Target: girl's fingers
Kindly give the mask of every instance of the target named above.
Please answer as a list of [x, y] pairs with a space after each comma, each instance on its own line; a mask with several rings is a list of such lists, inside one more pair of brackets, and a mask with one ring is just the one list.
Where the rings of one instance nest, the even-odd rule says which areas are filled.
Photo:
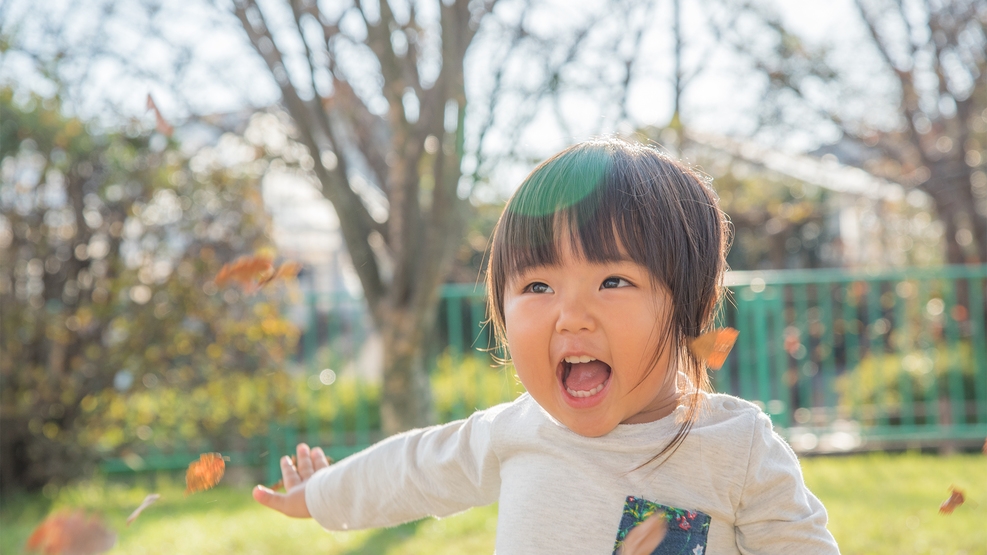
[[300, 483], [301, 483], [302, 479], [294, 465], [292, 464], [291, 457], [286, 456], [281, 458], [280, 463], [283, 483], [286, 490], [289, 490]]
[[314, 473], [313, 466], [312, 455], [309, 446], [303, 442], [297, 445], [297, 470], [299, 475], [302, 480], [307, 480]]
[[314, 470], [316, 471], [322, 468], [325, 468], [329, 466], [329, 461], [322, 448], [320, 447], [316, 447], [311, 450], [311, 458]]

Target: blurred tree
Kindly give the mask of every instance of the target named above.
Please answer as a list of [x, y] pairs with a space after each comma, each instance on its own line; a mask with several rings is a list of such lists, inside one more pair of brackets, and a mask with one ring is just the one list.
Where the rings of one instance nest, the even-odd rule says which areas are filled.
[[730, 8], [717, 23], [718, 38], [746, 56], [753, 69], [763, 76], [762, 125], [781, 140], [819, 125], [837, 132], [858, 159], [850, 160], [872, 173], [924, 191], [933, 198], [938, 217], [944, 223], [947, 260], [952, 263], [987, 263], [987, 66], [987, 4], [979, 0], [947, 0], [939, 2], [876, 0], [855, 0], [857, 21], [845, 24], [847, 30], [861, 29], [859, 42], [850, 42], [851, 53], [833, 46], [813, 48], [762, 3], [723, 1]]
[[[293, 121], [298, 142], [306, 146], [322, 193], [332, 202], [340, 222], [342, 235], [384, 347], [384, 381], [381, 414], [384, 431], [391, 433], [428, 424], [434, 420], [424, 356], [425, 331], [432, 328], [439, 289], [460, 241], [468, 203], [459, 193], [466, 104], [462, 64], [478, 24], [494, 3], [461, 1], [432, 3], [433, 14], [411, 2], [395, 14], [389, 1], [345, 7], [293, 0], [286, 3], [292, 19], [273, 24], [255, 0], [234, 0], [232, 8], [245, 33], [279, 86], [283, 104]], [[362, 166], [387, 197], [386, 215], [374, 218], [354, 179], [353, 166]], [[306, 64], [309, 72], [289, 75], [283, 50], [290, 40], [304, 46], [304, 55], [293, 60]], [[365, 60], [355, 68], [345, 54], [349, 48]], [[376, 109], [368, 105], [368, 96], [378, 96], [384, 102]]]
[[[548, 107], [560, 115], [566, 102], [592, 97], [607, 105], [604, 112], [627, 114], [613, 99], [623, 97], [637, 51], [627, 41], [640, 41], [646, 20], [634, 0], [609, 0], [574, 10], [566, 23], [559, 26], [554, 2], [514, 2], [494, 12], [495, 0], [352, 2], [319, 3], [309, 0], [162, 3], [91, 0], [48, 11], [33, 10], [28, 2], [6, 4], [11, 15], [1, 28], [21, 31], [18, 44], [28, 58], [48, 63], [69, 87], [75, 108], [105, 105], [128, 90], [124, 84], [167, 88], [171, 101], [194, 113], [218, 82], [223, 93], [249, 106], [273, 87], [292, 122], [291, 138], [308, 152], [299, 161], [337, 211], [345, 244], [385, 349], [382, 414], [385, 430], [393, 432], [433, 422], [422, 344], [434, 324], [437, 293], [461, 244], [472, 193], [489, 188], [493, 160], [518, 157], [524, 132], [536, 126], [539, 113]], [[468, 49], [482, 64], [481, 93], [471, 95], [472, 129], [467, 133], [467, 98], [464, 74]], [[610, 57], [598, 53], [619, 50], [626, 72], [613, 72]], [[249, 70], [248, 81], [233, 75], [236, 69], [257, 68], [258, 57], [268, 80]], [[243, 57], [243, 36], [257, 58]], [[207, 31], [211, 40], [205, 41], [191, 28]], [[564, 144], [533, 154], [538, 159]], [[613, 30], [633, 28], [632, 38]], [[574, 135], [560, 117], [568, 141]], [[485, 40], [476, 41], [481, 26], [486, 29]], [[533, 153], [520, 153], [527, 166]], [[105, 87], [107, 73], [115, 86]]]
[[[246, 303], [235, 290], [218, 291], [211, 280], [225, 260], [266, 247], [266, 217], [259, 193], [257, 168], [248, 164], [228, 168], [208, 151], [188, 160], [165, 135], [145, 132], [134, 123], [124, 132], [103, 132], [90, 123], [65, 114], [58, 97], [44, 98], [0, 88], [0, 350], [0, 492], [20, 488], [34, 489], [79, 475], [100, 455], [165, 434], [176, 409], [142, 411], [125, 403], [129, 395], [146, 392], [163, 397], [228, 382], [230, 374], [265, 375], [282, 368], [298, 334], [280, 315], [280, 310], [261, 297]], [[170, 424], [185, 427], [185, 441], [206, 435], [221, 436], [237, 429], [237, 417], [218, 395], [208, 400], [219, 413]]]

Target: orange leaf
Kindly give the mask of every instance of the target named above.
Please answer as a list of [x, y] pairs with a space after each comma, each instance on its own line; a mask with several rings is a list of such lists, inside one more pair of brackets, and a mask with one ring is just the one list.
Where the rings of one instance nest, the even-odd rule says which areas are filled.
[[940, 505], [939, 514], [951, 514], [955, 508], [962, 504], [965, 501], [963, 492], [953, 486], [950, 487], [951, 493], [949, 498]]
[[231, 282], [239, 283], [246, 288], [256, 287], [256, 283], [261, 279], [273, 274], [273, 266], [269, 258], [260, 256], [254, 257], [242, 257], [230, 263], [224, 265], [218, 273], [214, 281], [219, 287]]
[[220, 481], [224, 474], [225, 470], [225, 461], [221, 454], [217, 453], [205, 453], [200, 455], [199, 460], [190, 463], [186, 473], [186, 496], [192, 493], [209, 489], [215, 486]]
[[273, 265], [271, 259], [265, 256], [246, 256], [224, 265], [217, 274], [213, 281], [219, 286], [223, 286], [229, 283], [239, 284], [247, 293], [255, 293], [263, 286], [278, 279], [294, 279], [302, 268], [301, 264], [292, 261], [286, 262], [276, 269]]
[[64, 510], [49, 515], [32, 533], [25, 546], [28, 551], [39, 551], [45, 555], [94, 555], [105, 552], [112, 548], [116, 542], [116, 534], [105, 526], [99, 517], [88, 515], [81, 510]]
[[704, 361], [711, 369], [716, 370], [721, 368], [734, 344], [739, 333], [735, 328], [722, 328], [704, 334], [690, 341], [688, 345], [691, 352], [699, 359]]
[[285, 279], [294, 279], [301, 269], [301, 265], [296, 262], [286, 262], [279, 267], [276, 271], [272, 272], [264, 278], [258, 280], [257, 286], [260, 287], [265, 285], [270, 282], [280, 278]]
[[152, 504], [160, 498], [159, 494], [154, 493], [146, 496], [144, 500], [131, 514], [126, 521], [127, 527], [140, 515], [143, 510]]

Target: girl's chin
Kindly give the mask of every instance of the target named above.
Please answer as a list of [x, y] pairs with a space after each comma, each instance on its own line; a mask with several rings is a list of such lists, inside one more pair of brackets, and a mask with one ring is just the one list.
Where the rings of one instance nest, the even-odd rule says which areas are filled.
[[562, 419], [562, 423], [571, 431], [581, 436], [592, 438], [604, 436], [616, 428], [616, 424], [611, 425], [598, 419], [577, 418]]

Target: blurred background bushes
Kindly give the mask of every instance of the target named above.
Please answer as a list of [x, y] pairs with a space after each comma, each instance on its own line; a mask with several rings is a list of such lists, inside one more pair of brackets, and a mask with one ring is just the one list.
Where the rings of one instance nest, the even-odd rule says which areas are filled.
[[257, 185], [264, 160], [257, 158], [230, 166], [201, 154], [189, 158], [166, 134], [146, 132], [135, 122], [120, 132], [108, 132], [64, 112], [58, 99], [24, 95], [0, 88], [0, 210], [0, 353], [0, 492], [13, 487], [35, 490], [50, 482], [61, 483], [89, 471], [99, 456], [135, 442], [164, 442], [230, 434], [247, 436], [264, 430], [265, 418], [288, 410], [280, 391], [291, 385], [281, 373], [299, 332], [281, 316], [279, 289], [246, 298], [234, 289], [218, 290], [211, 280], [225, 261], [271, 248], [266, 233], [268, 223]]

